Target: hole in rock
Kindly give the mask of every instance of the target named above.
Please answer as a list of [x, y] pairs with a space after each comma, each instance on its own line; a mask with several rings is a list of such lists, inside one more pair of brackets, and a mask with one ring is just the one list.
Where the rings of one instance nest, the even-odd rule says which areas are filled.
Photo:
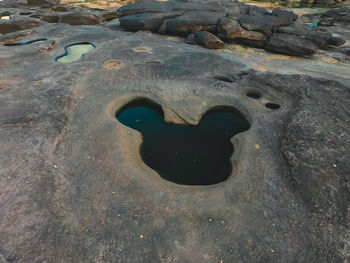
[[20, 12], [19, 15], [25, 15], [23, 16], [27, 15], [31, 15], [33, 13], [31, 12]]
[[184, 125], [165, 123], [163, 112], [160, 106], [148, 100], [138, 100], [130, 103], [121, 108], [116, 114], [116, 118], [123, 124], [135, 130], [139, 131], [142, 135], [143, 141], [140, 147], [140, 153], [144, 163], [156, 171], [162, 178], [175, 183], [185, 185], [206, 185], [215, 184], [226, 180], [232, 172], [231, 158], [234, 148], [230, 140], [235, 135], [241, 132], [248, 130], [250, 126], [249, 122], [235, 109], [231, 107], [217, 107], [210, 110], [203, 116], [198, 125]]
[[34, 39], [26, 41], [17, 42], [7, 43], [3, 44], [6, 46], [14, 46], [25, 45], [37, 42], [45, 41], [48, 39], [46, 38], [37, 38], [39, 39]]
[[246, 91], [246, 96], [248, 96], [250, 98], [254, 99], [258, 99], [262, 97], [261, 93], [258, 91], [248, 91], [247, 93]]
[[232, 77], [223, 75], [218, 75], [213, 77], [215, 78], [215, 79], [226, 82], [233, 83], [234, 81], [234, 79]]
[[276, 103], [266, 103], [265, 106], [270, 109], [279, 109], [280, 107], [280, 105]]
[[80, 43], [75, 43], [68, 45], [64, 47], [65, 52], [61, 55], [57, 57], [56, 58], [55, 60], [62, 63], [73, 62], [78, 60], [82, 57], [87, 53], [96, 48], [94, 44], [87, 42], [82, 42]]

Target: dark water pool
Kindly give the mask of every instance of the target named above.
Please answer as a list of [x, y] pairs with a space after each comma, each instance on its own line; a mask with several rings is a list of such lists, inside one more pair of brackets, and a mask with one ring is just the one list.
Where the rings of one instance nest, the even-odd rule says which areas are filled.
[[227, 179], [230, 175], [232, 171], [230, 158], [234, 150], [232, 143], [230, 141], [231, 137], [238, 133], [245, 131], [249, 128], [249, 124], [244, 117], [232, 108], [226, 107], [221, 107], [210, 111], [206, 113], [198, 125], [187, 125], [169, 124], [164, 122], [163, 113], [160, 106], [154, 103], [142, 100], [129, 103], [120, 110], [116, 115], [117, 119], [123, 124], [140, 132], [143, 137], [143, 143], [140, 148], [141, 156], [144, 162], [153, 169], [163, 178], [172, 182], [185, 185], [207, 185], [219, 183]]

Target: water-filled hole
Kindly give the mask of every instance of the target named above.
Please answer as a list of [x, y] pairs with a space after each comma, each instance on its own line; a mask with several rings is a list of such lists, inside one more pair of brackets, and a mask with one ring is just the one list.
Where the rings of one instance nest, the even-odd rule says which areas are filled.
[[270, 103], [266, 103], [265, 105], [267, 108], [275, 110], [275, 109], [279, 109], [280, 107], [280, 105], [276, 103], [274, 103], [268, 102]]
[[116, 118], [123, 124], [133, 129], [138, 131], [142, 134], [143, 140], [140, 150], [141, 157], [145, 164], [157, 171], [162, 178], [175, 183], [185, 185], [209, 185], [218, 183], [226, 180], [232, 173], [231, 157], [233, 153], [234, 149], [230, 139], [235, 135], [249, 129], [250, 125], [243, 115], [235, 109], [231, 107], [219, 107], [209, 110], [202, 118], [198, 125], [184, 125], [165, 123], [163, 112], [160, 106], [148, 100], [143, 99], [131, 102], [124, 106], [116, 114]]
[[6, 46], [16, 46], [25, 45], [37, 42], [45, 41], [48, 39], [46, 38], [36, 38], [38, 39], [34, 39], [25, 41], [16, 42], [8, 43], [3, 44]]
[[258, 99], [262, 97], [262, 96], [261, 92], [257, 91], [249, 90], [251, 91], [247, 91], [246, 93], [246, 97], [247, 96], [250, 98], [254, 99]]
[[64, 63], [77, 61], [87, 53], [96, 48], [94, 44], [87, 42], [82, 42], [80, 43], [75, 43], [68, 45], [64, 47], [65, 52], [61, 55], [60, 55], [55, 59], [56, 61]]

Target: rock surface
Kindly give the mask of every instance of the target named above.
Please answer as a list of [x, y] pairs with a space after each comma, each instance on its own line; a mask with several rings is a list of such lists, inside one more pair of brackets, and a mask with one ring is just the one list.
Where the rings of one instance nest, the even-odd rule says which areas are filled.
[[[350, 200], [349, 164], [350, 132], [349, 117], [350, 85], [348, 53], [349, 41], [342, 48], [330, 47], [326, 50], [319, 50], [310, 58], [285, 56], [230, 43], [220, 52], [185, 44], [178, 38], [144, 32], [125, 32], [115, 20], [97, 25], [75, 25], [41, 22], [39, 26], [0, 35], [0, 262], [282, 262], [347, 263], [349, 258]], [[233, 174], [226, 182], [208, 186], [182, 186], [167, 182], [140, 160], [139, 149], [142, 139], [140, 134], [118, 122], [115, 117], [116, 111], [131, 99], [146, 97], [162, 105], [166, 120], [170, 122], [196, 124], [205, 112], [215, 106], [233, 106], [251, 122], [251, 129], [232, 138], [235, 151], [232, 157]], [[68, 44], [90, 42], [97, 47], [72, 64], [54, 61]], [[30, 10], [19, 4], [17, 9], [0, 2], [0, 12], [9, 12], [13, 19]], [[334, 36], [350, 41], [350, 32], [347, 24], [328, 28]], [[48, 39], [22, 46], [4, 46], [8, 42], [29, 40], [38, 38]], [[294, 33], [273, 32], [267, 39], [278, 36], [298, 38]], [[250, 13], [265, 15], [262, 10], [249, 7]], [[86, 14], [104, 14], [95, 10], [76, 11]], [[50, 8], [41, 12], [55, 14]], [[248, 97], [252, 93], [259, 94], [258, 98]], [[280, 104], [278, 110], [270, 105]]]

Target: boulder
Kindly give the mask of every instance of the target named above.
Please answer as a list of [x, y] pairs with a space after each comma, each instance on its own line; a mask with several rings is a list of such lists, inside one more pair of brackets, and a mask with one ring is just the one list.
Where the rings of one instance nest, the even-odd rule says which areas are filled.
[[27, 4], [31, 6], [49, 7], [50, 7], [60, 2], [57, 0], [27, 0]]
[[332, 9], [328, 11], [327, 11], [321, 15], [321, 21], [333, 21], [331, 22], [335, 24], [338, 23], [350, 23], [350, 8], [346, 7], [341, 7], [343, 8]]
[[182, 12], [177, 11], [179, 12], [159, 13], [146, 13], [138, 14], [127, 16], [122, 17], [119, 19], [121, 27], [125, 29], [126, 30], [134, 31], [141, 30], [146, 30], [154, 32], [159, 30], [159, 28], [164, 20], [176, 17], [182, 15]]
[[339, 46], [343, 45], [345, 42], [345, 40], [337, 37], [329, 36], [329, 38], [327, 38], [328, 42], [328, 45]]
[[5, 34], [13, 32], [32, 28], [40, 26], [40, 20], [35, 19], [28, 17], [12, 17], [11, 19], [7, 20], [1, 19], [0, 22], [0, 33]]
[[171, 34], [183, 36], [187, 36], [190, 33], [201, 31], [207, 31], [215, 34], [218, 21], [226, 15], [226, 14], [222, 12], [204, 11], [189, 11], [182, 15], [175, 18], [165, 20], [162, 24], [159, 30], [159, 33], [164, 34]]
[[244, 39], [262, 42], [266, 40], [266, 35], [260, 32], [252, 31], [248, 31], [242, 28], [238, 22], [232, 19], [225, 17], [220, 20], [217, 27], [217, 33], [219, 37], [220, 38], [226, 40], [230, 42], [234, 41], [238, 39]]
[[270, 36], [267, 39], [264, 46], [265, 49], [271, 52], [285, 54], [295, 56], [310, 56], [317, 52], [317, 46], [311, 42], [298, 36], [294, 35], [279, 33], [275, 33]]
[[209, 49], [216, 49], [223, 48], [225, 45], [219, 38], [209, 32], [205, 31], [199, 31], [194, 34], [194, 39], [197, 44]]
[[239, 24], [240, 22], [241, 27], [248, 31], [254, 31], [263, 33], [267, 35], [270, 35], [274, 26], [275, 26], [275, 17], [270, 15], [263, 15], [259, 16], [243, 15], [245, 16], [240, 16], [238, 19]]
[[118, 9], [117, 13], [121, 16], [125, 16], [143, 13], [163, 13], [175, 11], [217, 11], [218, 9], [217, 5], [211, 5], [202, 3], [194, 2], [179, 2], [171, 1], [163, 2], [153, 1], [151, 2], [141, 2], [124, 6]]
[[56, 6], [52, 6], [51, 9], [52, 11], [57, 12], [69, 12], [70, 10], [71, 9], [67, 7], [62, 5], [54, 5]]
[[59, 19], [59, 15], [54, 12], [49, 12], [41, 11], [40, 9], [40, 11], [33, 13], [35, 14], [30, 15], [30, 17], [36, 18], [49, 23], [58, 23]]
[[76, 12], [72, 12], [68, 13], [65, 13], [61, 15], [60, 16], [59, 23], [63, 23], [73, 25], [95, 25], [100, 23], [101, 21], [102, 20], [97, 17], [92, 15], [87, 14], [83, 14]]
[[253, 6], [248, 5], [245, 9], [245, 14], [252, 16], [259, 16], [270, 15], [271, 13], [267, 10], [263, 8], [257, 6], [251, 5]]
[[294, 13], [286, 10], [282, 10], [278, 8], [279, 9], [274, 9], [272, 12], [272, 17], [273, 15], [276, 19], [275, 20], [275, 26], [287, 26], [291, 24], [298, 19], [298, 15], [297, 15]]
[[142, 2], [126, 5], [118, 9], [117, 12], [119, 16], [126, 16], [143, 13], [159, 13], [170, 12], [173, 10], [173, 6], [170, 4], [162, 2], [158, 2], [154, 1], [156, 2]]
[[195, 40], [195, 36], [192, 32], [192, 34], [190, 34], [186, 37], [185, 42], [185, 43], [193, 45], [194, 44], [196, 44]]
[[346, 42], [340, 39], [332, 37], [330, 33], [322, 31], [319, 29], [315, 28], [311, 28], [303, 25], [298, 25], [300, 26], [290, 27], [282, 27], [275, 30], [279, 33], [283, 33], [291, 35], [294, 35], [311, 42], [319, 48], [324, 48], [331, 43], [339, 45], [340, 45]]
[[118, 15], [117, 11], [104, 11], [101, 16], [105, 21], [110, 21], [114, 19], [119, 18], [119, 13]]

